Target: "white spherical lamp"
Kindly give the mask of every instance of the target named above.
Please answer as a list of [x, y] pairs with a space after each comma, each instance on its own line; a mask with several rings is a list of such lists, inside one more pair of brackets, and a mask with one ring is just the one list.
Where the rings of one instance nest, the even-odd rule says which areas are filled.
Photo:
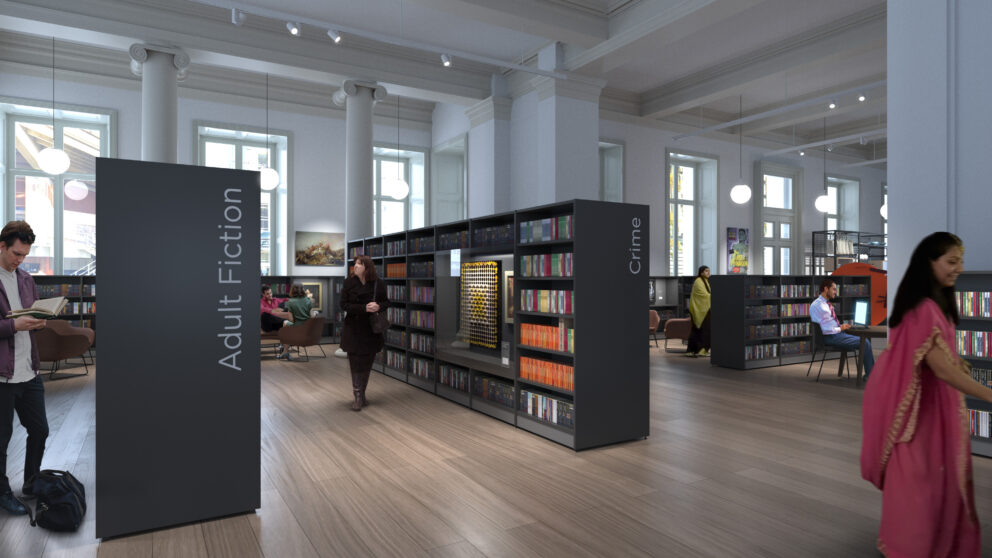
[[743, 183], [735, 185], [731, 190], [730, 195], [732, 201], [738, 204], [743, 204], [748, 202], [751, 198], [751, 189], [749, 185]]
[[882, 218], [887, 220], [887, 203], [886, 203], [881, 206], [879, 211]]
[[71, 180], [64, 185], [64, 195], [74, 201], [80, 201], [86, 198], [89, 190], [86, 184], [78, 180]]
[[67, 154], [63, 150], [51, 147], [47, 147], [38, 153], [38, 163], [41, 170], [50, 175], [60, 175], [67, 171], [70, 166], [70, 160]]
[[410, 189], [406, 181], [398, 178], [384, 178], [382, 182], [382, 191], [383, 195], [388, 196], [396, 200], [403, 200], [409, 195]]
[[262, 168], [260, 180], [262, 189], [269, 191], [277, 188], [281, 181], [279, 173], [274, 169], [270, 167]]
[[819, 211], [825, 213], [830, 209], [830, 199], [826, 194], [822, 194], [815, 199], [814, 203], [814, 207]]

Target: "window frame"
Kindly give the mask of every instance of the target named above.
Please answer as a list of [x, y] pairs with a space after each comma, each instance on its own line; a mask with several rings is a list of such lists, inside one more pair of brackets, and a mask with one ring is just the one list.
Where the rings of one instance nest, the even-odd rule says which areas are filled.
[[[16, 176], [47, 177], [53, 182], [53, 221], [52, 274], [65, 275], [65, 254], [64, 187], [69, 181], [76, 180], [92, 181], [96, 187], [96, 174], [74, 173], [67, 172], [57, 176], [50, 175], [39, 169], [15, 169], [16, 147], [14, 127], [17, 122], [25, 122], [52, 125], [53, 102], [7, 96], [0, 96], [0, 125], [3, 131], [3, 152], [0, 159], [4, 173], [3, 180], [4, 191], [2, 212], [6, 223], [16, 218]], [[64, 128], [84, 128], [100, 130], [100, 157], [117, 157], [117, 110], [66, 103], [55, 103], [54, 110], [53, 147], [64, 148]], [[97, 117], [98, 122], [64, 115], [66, 112], [83, 113]], [[17, 107], [27, 107], [47, 111], [47, 116], [34, 114]]]
[[[678, 205], [692, 206], [693, 214], [693, 245], [691, 249], [692, 263], [689, 267], [689, 276], [694, 274], [692, 268], [699, 262], [700, 216], [700, 173], [701, 163], [694, 161], [685, 161], [672, 156], [676, 153], [691, 156], [695, 155], [666, 149], [665, 184], [665, 213], [666, 269], [670, 276], [679, 276], [678, 263], [680, 256], [677, 243], [672, 237], [673, 231], [676, 239], [678, 235], [678, 223], [672, 224], [669, 220], [676, 217], [678, 213]], [[671, 195], [673, 188], [671, 181], [676, 179], [677, 174], [672, 166], [693, 167], [693, 195], [692, 200], [673, 199]], [[670, 212], [670, 206], [675, 203], [675, 210]]]
[[[424, 173], [423, 179], [424, 191], [423, 226], [431, 225], [431, 187], [430, 160], [432, 153], [431, 149], [415, 146], [390, 144], [374, 141], [372, 158], [373, 168], [372, 202], [373, 208], [373, 236], [382, 236], [382, 219], [381, 204], [383, 200], [395, 202], [402, 201], [404, 205], [404, 227], [399, 232], [410, 230], [413, 222], [413, 177], [414, 170], [413, 157], [400, 155], [379, 154], [375, 153], [376, 149], [419, 153], [423, 159]], [[410, 187], [410, 193], [403, 201], [381, 195], [381, 175], [380, 170], [382, 161], [396, 162], [397, 158], [403, 159], [405, 163], [404, 179]], [[464, 200], [464, 208], [467, 212], [467, 195]], [[467, 146], [466, 148], [466, 178], [467, 176]], [[465, 180], [465, 189], [467, 194], [467, 180]]]
[[[626, 145], [624, 141], [605, 138], [600, 138], [598, 144], [599, 180], [599, 201], [615, 201], [621, 203], [626, 202]], [[608, 200], [606, 188], [606, 175], [603, 163], [604, 159], [604, 152], [612, 149], [618, 149], [620, 154], [620, 200]]]
[[[754, 269], [760, 270], [763, 275], [765, 265], [764, 258], [765, 246], [772, 246], [776, 248], [775, 253], [781, 254], [781, 247], [790, 247], [790, 264], [787, 270], [778, 269], [776, 275], [800, 275], [802, 267], [802, 219], [804, 203], [804, 168], [791, 166], [757, 160], [754, 165], [753, 180], [753, 201], [754, 221], [760, 234], [751, 236], [757, 239], [757, 247], [754, 251], [755, 265]], [[765, 175], [785, 177], [792, 180], [792, 209], [768, 208], [764, 206], [764, 195], [763, 188]], [[765, 221], [775, 222], [776, 239], [770, 241], [764, 237], [763, 230]], [[785, 222], [790, 224], [790, 237], [787, 241], [779, 239], [781, 226]], [[762, 191], [758, 192], [758, 185], [762, 185]]]

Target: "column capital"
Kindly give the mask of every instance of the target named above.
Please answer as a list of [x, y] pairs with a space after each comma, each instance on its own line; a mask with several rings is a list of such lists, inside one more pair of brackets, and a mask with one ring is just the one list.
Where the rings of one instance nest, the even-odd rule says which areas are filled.
[[509, 120], [511, 115], [512, 101], [509, 97], [495, 96], [483, 100], [464, 111], [470, 122], [470, 127], [473, 128], [492, 120]]
[[142, 66], [148, 60], [149, 51], [152, 51], [172, 55], [173, 66], [176, 68], [176, 77], [177, 81], [184, 81], [188, 75], [188, 69], [190, 65], [190, 58], [186, 52], [177, 47], [172, 47], [159, 45], [135, 43], [130, 46], [129, 53], [131, 60], [130, 66], [133, 74], [137, 76], [142, 76]]
[[574, 74], [569, 74], [567, 79], [558, 79], [550, 77], [538, 76], [531, 80], [531, 84], [538, 93], [538, 99], [543, 100], [555, 96], [561, 96], [581, 100], [598, 102], [601, 93], [607, 82], [603, 80], [585, 77]]
[[385, 87], [375, 82], [359, 80], [346, 80], [338, 90], [333, 94], [332, 99], [337, 106], [344, 106], [346, 102], [346, 97], [357, 95], [360, 89], [370, 89], [373, 102], [382, 100], [387, 96], [387, 91]]

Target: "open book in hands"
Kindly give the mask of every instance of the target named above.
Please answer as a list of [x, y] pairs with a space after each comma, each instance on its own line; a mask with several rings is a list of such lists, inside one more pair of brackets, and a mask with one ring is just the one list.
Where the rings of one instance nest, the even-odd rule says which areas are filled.
[[35, 301], [31, 307], [19, 310], [12, 311], [6, 316], [9, 318], [16, 318], [27, 315], [41, 319], [53, 318], [62, 312], [67, 302], [66, 297], [60, 296], [59, 297], [49, 298]]

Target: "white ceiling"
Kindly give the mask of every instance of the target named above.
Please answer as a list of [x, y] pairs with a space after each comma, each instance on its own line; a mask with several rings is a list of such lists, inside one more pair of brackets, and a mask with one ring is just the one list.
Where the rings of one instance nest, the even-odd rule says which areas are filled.
[[[303, 89], [309, 86], [334, 87], [349, 78], [373, 79], [385, 84], [391, 93], [422, 101], [471, 104], [490, 95], [490, 74], [520, 72], [507, 68], [535, 65], [537, 51], [556, 41], [564, 44], [564, 63], [559, 69], [606, 81], [601, 107], [682, 131], [735, 121], [740, 100], [745, 116], [776, 111], [744, 125], [745, 138], [783, 146], [813, 142], [827, 138], [885, 128], [885, 0], [185, 0], [0, 0], [0, 29], [40, 37], [54, 34], [83, 48], [107, 48], [126, 56], [127, 44], [142, 41], [179, 45], [192, 56], [194, 80], [199, 68], [271, 74]], [[861, 146], [857, 140], [834, 151], [862, 159], [885, 157], [884, 132]], [[829, 111], [825, 102], [800, 103], [874, 83], [867, 102], [857, 103], [854, 92], [838, 100], [840, 107]], [[302, 38], [289, 37], [283, 21], [289, 17], [304, 22]], [[230, 23], [232, 6], [246, 10], [249, 19], [238, 28]], [[441, 52], [456, 53], [454, 67], [444, 70], [438, 61]], [[343, 31], [344, 41], [335, 46], [324, 33], [332, 26]], [[734, 125], [717, 133], [737, 134]]]

